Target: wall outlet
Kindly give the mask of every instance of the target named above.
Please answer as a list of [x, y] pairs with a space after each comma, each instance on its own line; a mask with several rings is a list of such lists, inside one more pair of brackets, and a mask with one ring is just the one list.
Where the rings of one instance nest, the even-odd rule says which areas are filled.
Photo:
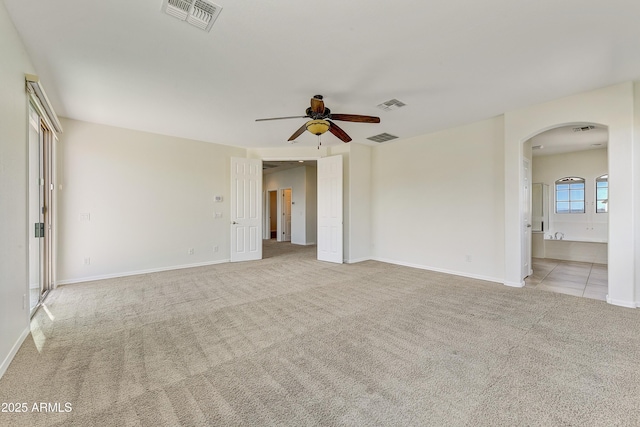
[[194, 253], [194, 248], [189, 248], [188, 250], [188, 254], [191, 255], [195, 254]]
[[215, 212], [214, 214], [214, 218], [222, 218], [222, 212]]
[[27, 307], [27, 295], [25, 294], [23, 294], [23, 309], [24, 311]]
[[465, 257], [465, 261], [468, 262], [472, 262], [472, 256], [470, 255], [466, 255]]
[[216, 252], [220, 251], [219, 250], [219, 248], [217, 245], [213, 247], [213, 251]]
[[90, 265], [91, 261], [89, 257], [85, 257], [84, 260], [84, 265]]

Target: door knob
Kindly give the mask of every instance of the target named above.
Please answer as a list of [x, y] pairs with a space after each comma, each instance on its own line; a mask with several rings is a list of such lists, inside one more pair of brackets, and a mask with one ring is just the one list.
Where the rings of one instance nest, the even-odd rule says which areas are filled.
[[234, 225], [239, 223], [235, 222], [237, 221], [233, 221], [232, 224], [234, 224]]

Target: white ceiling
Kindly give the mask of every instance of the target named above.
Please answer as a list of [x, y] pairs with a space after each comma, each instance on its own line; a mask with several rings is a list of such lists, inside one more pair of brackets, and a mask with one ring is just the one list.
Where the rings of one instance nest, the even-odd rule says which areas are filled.
[[305, 166], [317, 167], [317, 161], [313, 160], [309, 160], [301, 161], [303, 160], [291, 161], [266, 161], [266, 160], [262, 162], [263, 168], [263, 174], [270, 174], [280, 172], [285, 170], [292, 169]]
[[[608, 147], [608, 129], [600, 125], [583, 123], [560, 127], [543, 132], [530, 139], [532, 147], [540, 147], [532, 151], [533, 156], [539, 156], [559, 154], [570, 152], [597, 149], [603, 149]], [[593, 129], [583, 130], [589, 127], [593, 127]], [[580, 132], [573, 129], [582, 129]]]
[[[331, 112], [381, 116], [381, 124], [339, 123], [356, 142], [383, 132], [405, 138], [495, 116], [514, 109], [640, 77], [640, 2], [627, 0], [547, 0], [525, 1], [501, 0], [399, 0], [384, 3], [361, 0], [326, 0], [316, 3], [297, 0], [215, 0], [224, 8], [209, 34], [161, 12], [162, 0], [4, 0], [58, 114], [69, 118], [225, 144], [249, 147], [283, 146], [290, 135], [304, 123], [304, 119], [256, 122], [256, 118], [303, 115], [313, 94], [322, 94]], [[386, 113], [375, 106], [394, 97], [408, 106]], [[317, 137], [305, 132], [297, 144], [315, 146]], [[323, 145], [342, 144], [331, 134], [323, 135]]]

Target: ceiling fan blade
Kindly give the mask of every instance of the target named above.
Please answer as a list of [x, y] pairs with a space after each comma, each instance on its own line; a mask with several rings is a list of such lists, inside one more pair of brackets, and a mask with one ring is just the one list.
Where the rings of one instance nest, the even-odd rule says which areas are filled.
[[257, 119], [254, 121], [261, 121], [280, 120], [285, 119], [302, 118], [306, 118], [310, 116], [305, 115], [303, 116], [293, 116], [281, 117], [269, 118]]
[[306, 127], [306, 123], [304, 123], [288, 140], [288, 141], [292, 141], [294, 140], [303, 133], [307, 130]]
[[317, 95], [312, 98], [311, 99], [311, 111], [315, 113], [320, 113], [320, 114], [324, 113], [325, 107], [324, 108], [324, 103], [322, 99], [322, 96], [318, 95]]
[[349, 114], [331, 114], [331, 120], [337, 120], [353, 122], [374, 123], [380, 123], [380, 117]]
[[330, 123], [329, 131], [334, 135], [341, 140], [346, 143], [352, 140], [351, 137], [338, 126], [335, 123], [331, 122]]

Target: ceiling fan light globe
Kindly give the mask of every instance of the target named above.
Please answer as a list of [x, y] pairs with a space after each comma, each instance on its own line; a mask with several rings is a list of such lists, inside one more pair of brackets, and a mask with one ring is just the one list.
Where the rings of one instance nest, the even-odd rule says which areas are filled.
[[328, 130], [330, 126], [330, 122], [323, 120], [311, 120], [306, 123], [306, 129], [311, 133], [315, 135], [320, 135], [324, 133]]

